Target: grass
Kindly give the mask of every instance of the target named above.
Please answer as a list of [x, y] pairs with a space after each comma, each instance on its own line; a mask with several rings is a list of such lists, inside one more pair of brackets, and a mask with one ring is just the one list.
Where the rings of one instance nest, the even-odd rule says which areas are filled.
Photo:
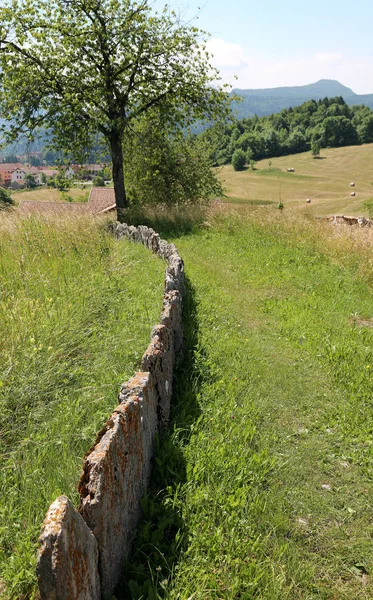
[[[325, 149], [321, 151], [322, 160], [314, 159], [310, 152], [272, 159], [272, 164], [269, 170], [267, 159], [257, 162], [255, 171], [247, 170], [236, 173], [231, 166], [225, 166], [218, 170], [228, 197], [239, 198], [245, 201], [259, 200], [279, 202], [280, 200], [288, 207], [304, 212], [306, 199], [310, 198], [312, 202], [307, 207], [307, 213], [320, 215], [339, 214], [368, 216], [368, 210], [363, 204], [372, 197], [372, 173], [373, 144], [341, 148]], [[286, 168], [295, 168], [295, 173], [287, 173]], [[349, 188], [352, 181], [356, 183], [356, 188]], [[356, 193], [356, 197], [351, 197], [352, 190]]]
[[143, 503], [144, 518], [136, 539], [133, 559], [117, 597], [136, 599], [300, 599], [367, 599], [373, 596], [373, 576], [371, 503], [373, 499], [371, 402], [373, 383], [373, 322], [371, 276], [372, 232], [355, 232], [268, 209], [247, 214], [242, 210], [235, 215], [210, 216], [201, 229], [174, 239], [185, 261], [190, 295], [184, 313], [187, 336], [186, 353], [180, 365], [171, 429], [160, 442], [153, 486]]
[[82, 202], [87, 200], [86, 195], [88, 190], [86, 185], [83, 189], [72, 187], [66, 192], [61, 192], [54, 188], [39, 187], [32, 189], [24, 189], [11, 192], [12, 197], [17, 206], [21, 200], [29, 201], [48, 202], [57, 202], [66, 201], [66, 196], [70, 196], [74, 202]]
[[6, 598], [35, 598], [35, 569], [37, 540], [45, 513], [50, 503], [62, 493], [77, 501], [76, 485], [80, 474], [83, 455], [91, 447], [96, 432], [106, 420], [116, 403], [119, 385], [133, 374], [148, 343], [151, 328], [158, 320], [161, 308], [165, 265], [142, 247], [125, 241], [117, 242], [105, 231], [102, 223], [81, 218], [74, 221], [32, 219], [22, 220], [4, 215], [0, 225], [0, 456], [2, 466], [0, 476], [0, 596]]

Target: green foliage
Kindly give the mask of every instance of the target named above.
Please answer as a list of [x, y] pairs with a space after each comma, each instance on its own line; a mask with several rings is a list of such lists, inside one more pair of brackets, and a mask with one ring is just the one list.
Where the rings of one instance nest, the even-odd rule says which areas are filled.
[[0, 187], [0, 210], [6, 208], [7, 208], [14, 204], [13, 200], [11, 196], [7, 190], [2, 187]]
[[246, 156], [245, 152], [241, 149], [237, 149], [233, 154], [232, 159], [232, 165], [235, 171], [241, 171], [244, 169], [246, 162]]
[[284, 109], [279, 113], [264, 117], [246, 118], [224, 126], [220, 124], [201, 134], [210, 143], [210, 156], [213, 164], [218, 165], [231, 163], [234, 152], [239, 149], [246, 151], [246, 162], [249, 163], [251, 159], [255, 160], [304, 152], [311, 149], [312, 142], [317, 143], [321, 148], [346, 146], [361, 143], [368, 143], [373, 141], [373, 111], [365, 106], [348, 106], [340, 96], [316, 101], [312, 100], [294, 108]]
[[18, 163], [19, 161], [18, 157], [14, 154], [9, 154], [4, 157], [4, 163]]
[[169, 206], [203, 202], [222, 194], [222, 187], [211, 167], [208, 155], [208, 149], [203, 140], [183, 134], [179, 129], [171, 127], [159, 112], [152, 111], [150, 115], [139, 120], [134, 128], [131, 136], [127, 136], [125, 143], [125, 153], [127, 157], [127, 167], [125, 179], [131, 204], [153, 205], [160, 204]]
[[123, 177], [123, 139], [140, 116], [157, 106], [172, 124], [182, 126], [192, 123], [197, 119], [211, 119], [219, 115], [224, 118], [230, 111], [227, 95], [223, 89], [211, 85], [220, 79], [218, 72], [210, 66], [201, 30], [183, 22], [168, 7], [156, 12], [148, 2], [139, 4], [133, 0], [110, 0], [99, 2], [71, 0], [67, 9], [65, 0], [7, 0], [0, 9], [0, 26], [2, 33], [0, 109], [9, 121], [4, 128], [7, 142], [13, 141], [21, 134], [31, 139], [40, 125], [48, 127], [51, 137], [50, 145], [70, 158], [74, 157], [82, 162], [99, 135], [112, 158], [115, 195], [118, 208], [123, 209], [127, 203]]
[[90, 219], [44, 221], [40, 219], [14, 220], [10, 217], [0, 222], [0, 314], [1, 320], [0, 345], [0, 594], [2, 598], [37, 598], [35, 568], [38, 536], [48, 506], [60, 494], [67, 494], [74, 503], [78, 502], [76, 487], [81, 471], [83, 457], [92, 445], [96, 435], [116, 405], [119, 386], [133, 374], [148, 343], [151, 327], [158, 321], [163, 290], [164, 262], [153, 259], [145, 248], [123, 240], [118, 242]]
[[25, 177], [25, 182], [26, 188], [31, 189], [36, 187], [37, 185], [35, 179], [32, 174], [27, 174]]
[[60, 174], [53, 178], [49, 178], [47, 182], [48, 186], [56, 188], [61, 191], [70, 189], [70, 180], [62, 175], [63, 174]]
[[60, 194], [60, 199], [64, 202], [70, 202], [70, 203], [74, 201], [73, 197], [62, 191]]
[[98, 175], [93, 179], [93, 186], [99, 187], [103, 187], [105, 186], [105, 182], [102, 176]]
[[36, 156], [32, 154], [27, 158], [30, 164], [30, 165], [35, 166], [41, 166], [42, 164], [42, 163], [41, 159]]
[[313, 157], [319, 157], [321, 147], [319, 141], [315, 139], [314, 138], [311, 142], [311, 152]]

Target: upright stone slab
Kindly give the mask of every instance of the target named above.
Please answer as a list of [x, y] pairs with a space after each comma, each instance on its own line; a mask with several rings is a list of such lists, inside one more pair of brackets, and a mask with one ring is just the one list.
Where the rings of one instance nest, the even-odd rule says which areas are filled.
[[173, 342], [175, 355], [181, 349], [183, 341], [182, 318], [181, 296], [178, 290], [173, 290], [164, 294], [163, 306], [161, 316], [161, 324], [167, 327], [173, 334]]
[[167, 422], [169, 418], [172, 390], [174, 359], [174, 355], [173, 332], [164, 325], [156, 325], [152, 331], [151, 342], [142, 358], [141, 365], [141, 370], [150, 372], [157, 396], [157, 410], [158, 422], [163, 424]]
[[75, 509], [67, 497], [61, 495], [50, 507], [47, 513], [39, 540], [40, 546], [37, 565], [37, 575], [40, 594], [42, 600], [101, 600], [98, 570], [98, 552], [96, 540], [80, 515]]
[[99, 571], [103, 598], [110, 598], [120, 579], [125, 561], [129, 554], [131, 537], [140, 517], [140, 501], [147, 488], [150, 473], [157, 426], [156, 408], [157, 400], [150, 373], [139, 373], [126, 384], [126, 392], [123, 403], [116, 408], [100, 435], [100, 439], [86, 459], [79, 488], [81, 496], [81, 514], [98, 541], [99, 555]]

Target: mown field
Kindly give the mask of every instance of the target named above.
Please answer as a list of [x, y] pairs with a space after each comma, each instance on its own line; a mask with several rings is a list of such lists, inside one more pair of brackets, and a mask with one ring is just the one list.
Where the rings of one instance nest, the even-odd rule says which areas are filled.
[[94, 441], [96, 432], [100, 429], [116, 404], [119, 385], [133, 374], [148, 343], [152, 326], [158, 321], [163, 299], [164, 264], [140, 246], [124, 241], [118, 243], [104, 230], [103, 223], [81, 218], [73, 222], [32, 219], [23, 220], [2, 214], [0, 225], [0, 581], [0, 597], [21, 599], [34, 598], [36, 591], [35, 573], [37, 541], [46, 510], [51, 502], [62, 493], [77, 501], [76, 486], [80, 475], [83, 457]]
[[358, 229], [338, 228], [269, 207], [250, 214], [243, 208], [236, 214], [209, 215], [202, 229], [173, 237], [185, 261], [189, 295], [185, 310], [186, 350], [178, 378], [171, 429], [161, 440], [152, 490], [143, 502], [144, 520], [136, 539], [134, 555], [117, 598], [137, 599], [166, 598], [174, 600], [237, 599], [367, 599], [373, 597], [372, 509], [373, 495], [373, 437], [372, 426], [373, 344], [372, 233]]
[[[373, 198], [373, 144], [321, 150], [321, 159], [314, 159], [310, 152], [271, 159], [271, 166], [267, 159], [256, 163], [256, 171], [247, 170], [236, 173], [231, 166], [224, 166], [219, 173], [225, 187], [228, 201], [251, 202], [259, 201], [276, 202], [282, 201], [286, 207], [318, 215], [339, 214], [368, 216], [367, 209], [362, 205]], [[288, 173], [286, 168], [295, 168], [295, 173]], [[356, 182], [356, 188], [350, 188], [350, 182]], [[353, 190], [357, 194], [354, 198], [350, 195]], [[311, 204], [306, 204], [307, 198], [311, 199]]]
[[28, 201], [49, 202], [67, 202], [67, 196], [71, 197], [74, 202], [82, 202], [87, 201], [88, 195], [90, 190], [90, 186], [86, 186], [82, 189], [74, 186], [64, 193], [54, 188], [39, 187], [32, 189], [27, 189], [11, 192], [12, 198], [17, 206], [22, 200]]

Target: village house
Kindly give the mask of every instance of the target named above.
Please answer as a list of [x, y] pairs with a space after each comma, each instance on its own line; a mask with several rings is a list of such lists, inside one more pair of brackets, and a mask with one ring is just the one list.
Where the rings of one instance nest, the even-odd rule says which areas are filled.
[[12, 171], [11, 176], [11, 181], [10, 186], [11, 184], [12, 189], [17, 189], [25, 187], [26, 183], [26, 179], [27, 175], [31, 175], [35, 181], [36, 185], [42, 185], [42, 171], [35, 168], [31, 169], [22, 166], [17, 168]]
[[1, 163], [0, 166], [0, 185], [3, 187], [9, 187], [12, 181], [12, 172], [20, 168], [22, 169], [26, 167], [20, 163]]

